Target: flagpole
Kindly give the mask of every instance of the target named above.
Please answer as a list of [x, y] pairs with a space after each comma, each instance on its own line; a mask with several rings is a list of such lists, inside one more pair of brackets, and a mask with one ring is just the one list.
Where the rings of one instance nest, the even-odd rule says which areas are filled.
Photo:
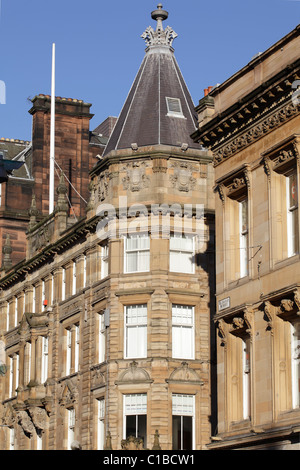
[[54, 209], [54, 174], [55, 168], [54, 170], [55, 154], [55, 45], [53, 42], [52, 49], [52, 69], [51, 92], [51, 118], [50, 141], [50, 160], [49, 183], [49, 214], [53, 213]]

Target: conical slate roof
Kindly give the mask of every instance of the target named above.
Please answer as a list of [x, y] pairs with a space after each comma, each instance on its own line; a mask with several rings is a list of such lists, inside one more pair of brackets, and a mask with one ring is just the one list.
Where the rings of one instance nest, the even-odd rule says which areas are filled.
[[162, 21], [168, 17], [168, 13], [162, 9], [162, 5], [158, 4], [158, 10], [152, 12], [152, 18], [157, 21], [156, 31], [150, 26], [142, 36], [148, 46], [142, 63], [104, 152], [104, 156], [114, 150], [126, 149], [131, 148], [134, 143], [139, 147], [157, 145], [165, 145], [181, 147], [185, 143], [191, 148], [200, 148], [198, 144], [193, 142], [190, 136], [197, 128], [197, 116], [194, 110], [194, 105], [174, 55], [172, 44], [177, 35], [170, 26], [163, 30]]

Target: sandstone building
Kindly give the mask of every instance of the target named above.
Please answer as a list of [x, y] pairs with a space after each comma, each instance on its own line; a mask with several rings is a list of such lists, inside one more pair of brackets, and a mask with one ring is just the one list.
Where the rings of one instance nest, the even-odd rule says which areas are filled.
[[216, 202], [216, 312], [214, 318], [217, 329], [217, 365], [218, 427], [209, 449], [299, 449], [300, 397], [300, 351], [299, 294], [300, 282], [298, 197], [299, 192], [300, 124], [299, 87], [300, 83], [299, 26], [223, 83], [212, 90], [200, 102], [198, 107], [199, 127], [193, 138], [212, 151], [213, 155]]
[[[15, 139], [0, 138], [0, 153], [4, 154], [5, 158], [17, 161], [22, 161], [23, 165], [20, 169], [13, 172], [8, 181], [0, 185], [0, 267], [5, 269], [9, 266], [4, 263], [3, 248], [8, 242], [11, 249], [10, 264], [17, 264], [23, 260], [26, 254], [26, 232], [29, 221], [29, 210], [33, 195], [35, 196], [36, 208], [39, 212], [37, 217], [39, 221], [49, 212], [49, 163], [50, 141], [50, 95], [39, 94], [30, 101], [32, 105], [29, 112], [32, 116], [32, 141], [22, 141]], [[89, 172], [97, 161], [96, 156], [102, 154], [111, 131], [111, 125], [115, 118], [109, 118], [90, 132], [90, 121], [93, 116], [90, 111], [91, 104], [77, 99], [56, 97], [55, 104], [56, 123], [55, 148], [55, 180], [57, 186], [61, 171], [64, 172], [68, 188], [68, 195], [70, 216], [79, 218], [85, 215], [86, 202], [89, 196]]]
[[[61, 158], [78, 162], [75, 175], [78, 190], [88, 202], [85, 207], [75, 195], [72, 203], [77, 209], [77, 220], [70, 216], [67, 182], [62, 172], [57, 183], [57, 197], [54, 213], [46, 216], [47, 204], [37, 186], [32, 200], [27, 234], [26, 257], [17, 264], [3, 271], [1, 279], [0, 353], [6, 364], [0, 384], [1, 408], [0, 444], [2, 449], [70, 449], [75, 441], [85, 450], [111, 448], [119, 450], [130, 435], [139, 445], [150, 449], [158, 445], [163, 449], [203, 449], [211, 440], [211, 414], [210, 319], [214, 309], [214, 200], [212, 196], [213, 174], [210, 154], [189, 136], [197, 130], [197, 114], [171, 47], [177, 35], [172, 28], [162, 26], [168, 15], [160, 4], [151, 16], [156, 22], [156, 29], [149, 27], [142, 36], [147, 46], [145, 56], [113, 131], [97, 165], [92, 167], [89, 182], [85, 172], [83, 180], [79, 171], [81, 163], [88, 169], [88, 160], [79, 160], [83, 148], [88, 154], [89, 140], [87, 126], [90, 116], [88, 106], [76, 128], [65, 128], [70, 124], [61, 123], [58, 129], [76, 140], [76, 151], [67, 155], [61, 145]], [[38, 161], [35, 184], [44, 179], [46, 159], [45, 135], [38, 133], [39, 123], [45, 118], [46, 99], [38, 95], [32, 110], [36, 147], [32, 149], [32, 166]], [[90, 139], [90, 144], [98, 140], [97, 131]], [[9, 251], [5, 257], [9, 265]]]

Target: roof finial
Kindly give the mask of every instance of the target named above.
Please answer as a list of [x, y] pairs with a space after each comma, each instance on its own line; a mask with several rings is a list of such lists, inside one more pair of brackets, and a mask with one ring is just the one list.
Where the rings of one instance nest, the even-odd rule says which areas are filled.
[[151, 46], [160, 45], [166, 45], [172, 48], [172, 44], [177, 35], [173, 29], [168, 26], [164, 31], [163, 26], [163, 21], [168, 18], [168, 12], [164, 10], [162, 4], [158, 3], [157, 10], [154, 10], [151, 14], [152, 19], [157, 20], [157, 25], [156, 32], [150, 25], [146, 30], [141, 37], [146, 41], [147, 47]]
[[162, 22], [168, 18], [168, 12], [162, 9], [163, 7], [163, 6], [160, 2], [157, 7], [157, 10], [153, 11], [151, 14], [152, 19], [156, 20], [157, 22], [157, 27], [156, 31], [163, 31], [163, 24]]

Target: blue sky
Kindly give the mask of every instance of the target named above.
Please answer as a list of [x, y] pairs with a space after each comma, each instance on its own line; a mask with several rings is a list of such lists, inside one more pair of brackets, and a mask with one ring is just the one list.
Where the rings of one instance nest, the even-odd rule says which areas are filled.
[[[6, 104], [0, 104], [0, 137], [31, 140], [31, 117], [28, 112], [31, 106], [29, 99], [40, 93], [51, 94], [51, 64], [52, 42], [56, 43], [56, 96], [80, 99], [92, 103], [91, 111], [95, 115], [91, 122], [91, 130], [110, 115], [118, 116], [145, 53], [145, 42], [139, 37], [149, 25], [155, 26], [150, 14], [157, 7], [158, 1], [150, 0], [84, 0], [52, 0], [48, 2], [41, 0], [1, 0], [0, 31], [0, 80], [6, 84]], [[300, 0], [165, 0], [162, 5], [170, 14], [164, 26], [171, 25], [179, 36], [173, 43], [175, 54], [195, 104], [202, 98], [204, 88], [221, 83], [249, 62], [254, 55], [264, 51], [298, 25], [300, 16]]]

